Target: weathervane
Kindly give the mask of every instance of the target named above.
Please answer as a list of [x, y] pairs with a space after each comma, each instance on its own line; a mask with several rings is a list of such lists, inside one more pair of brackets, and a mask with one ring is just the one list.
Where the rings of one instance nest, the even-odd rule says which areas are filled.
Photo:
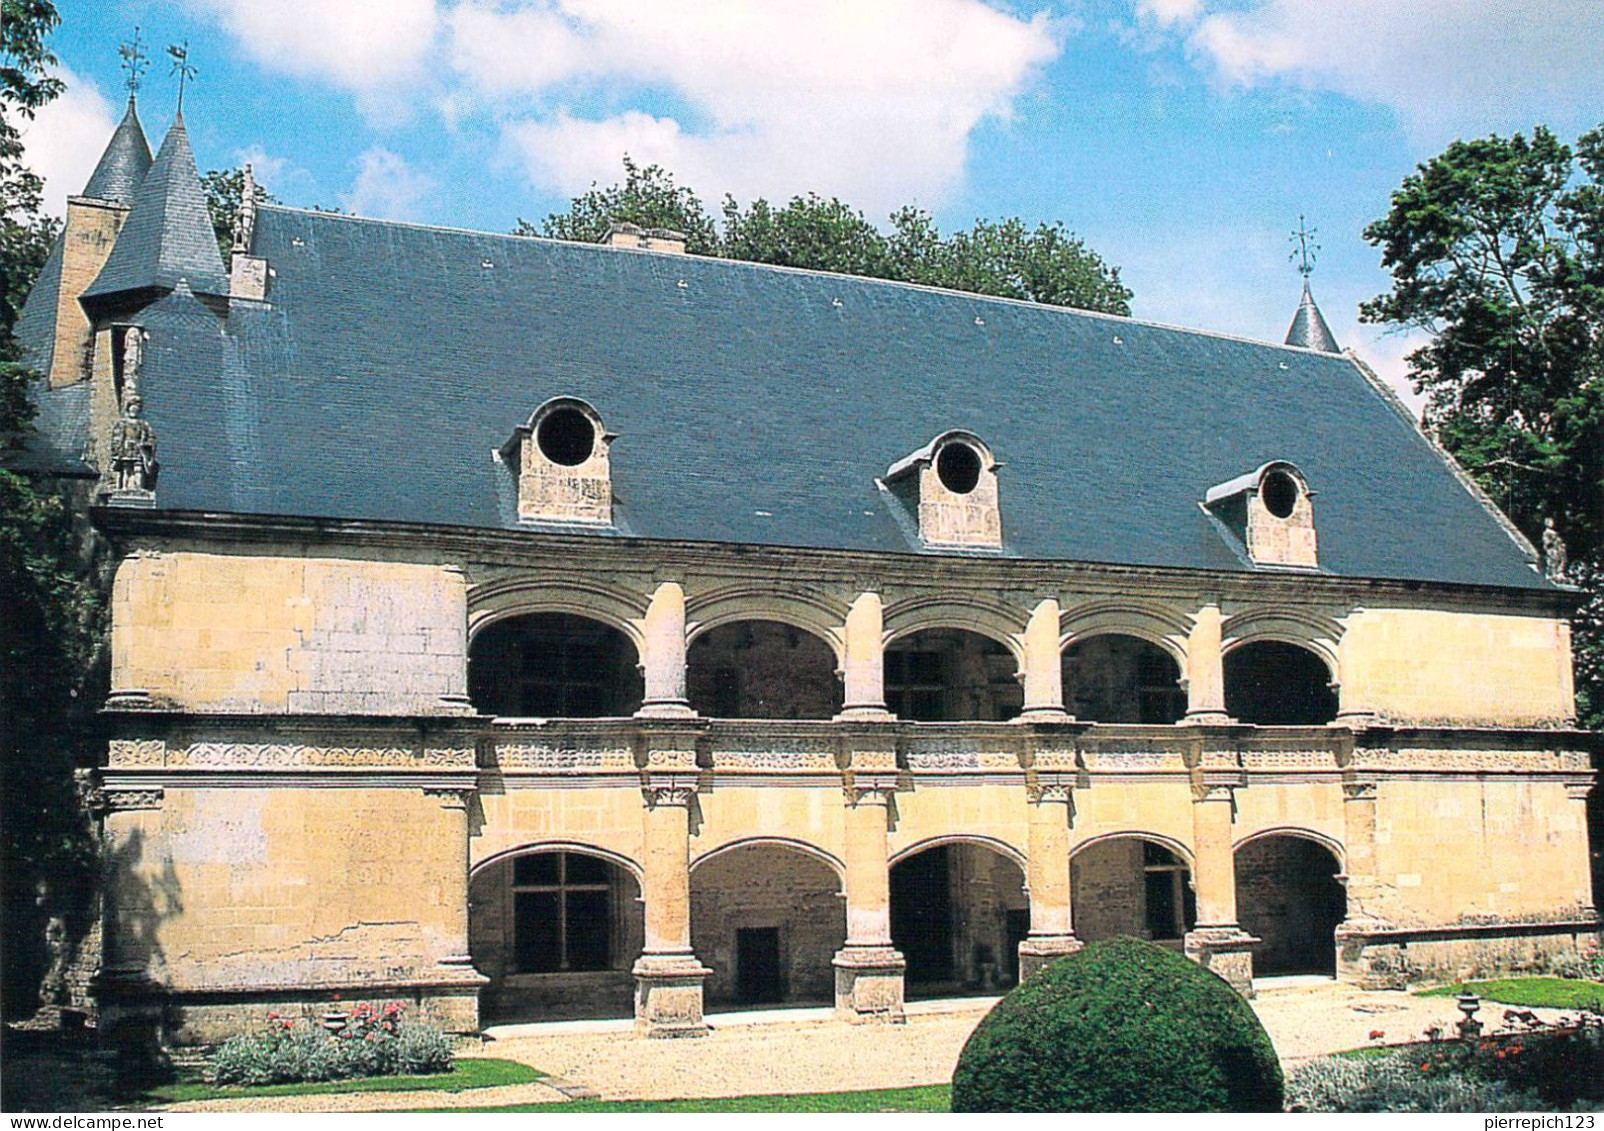
[[167, 49], [169, 55], [173, 60], [172, 68], [170, 73], [176, 73], [179, 77], [178, 104], [178, 112], [181, 116], [183, 98], [186, 80], [194, 78], [198, 72], [197, 68], [188, 62], [188, 44], [187, 39], [180, 45], [169, 45]]
[[1313, 239], [1318, 229], [1310, 229], [1306, 227], [1304, 216], [1299, 214], [1299, 228], [1290, 235], [1289, 240], [1297, 245], [1294, 251], [1289, 254], [1289, 260], [1297, 262], [1300, 274], [1307, 280], [1312, 272], [1319, 246]]
[[149, 67], [149, 57], [143, 53], [140, 35], [140, 28], [136, 26], [132, 40], [119, 45], [118, 52], [122, 60], [120, 65], [127, 75], [125, 82], [130, 101], [134, 100], [140, 87], [143, 74]]

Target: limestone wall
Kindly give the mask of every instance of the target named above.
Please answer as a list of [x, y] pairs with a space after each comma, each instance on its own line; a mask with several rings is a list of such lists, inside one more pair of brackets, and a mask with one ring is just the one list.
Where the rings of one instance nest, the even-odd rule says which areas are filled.
[[429, 564], [284, 555], [261, 556], [178, 552], [126, 557], [117, 570], [112, 596], [112, 690], [144, 690], [155, 705], [194, 711], [260, 713], [430, 714], [464, 709], [466, 692], [466, 592], [461, 572]]
[[1467, 726], [1552, 726], [1567, 723], [1575, 715], [1568, 626], [1554, 618], [1400, 608], [1366, 608], [1350, 616], [1340, 642], [1341, 694], [1344, 706], [1367, 708], [1396, 723]]

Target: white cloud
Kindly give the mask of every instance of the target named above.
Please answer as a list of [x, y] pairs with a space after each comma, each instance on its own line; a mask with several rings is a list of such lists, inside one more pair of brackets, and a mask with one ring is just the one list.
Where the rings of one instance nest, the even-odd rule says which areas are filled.
[[270, 71], [329, 80], [358, 92], [385, 86], [415, 75], [432, 47], [439, 22], [434, 0], [384, 0], [380, 5], [368, 0], [191, 0], [191, 7], [210, 14], [233, 35], [248, 56]]
[[121, 108], [104, 97], [92, 82], [60, 67], [55, 73], [67, 86], [63, 94], [40, 109], [35, 120], [20, 120], [26, 165], [45, 181], [44, 208], [50, 215], [64, 216], [66, 197], [82, 192], [119, 121]]
[[342, 207], [354, 214], [376, 218], [405, 220], [415, 218], [418, 204], [435, 188], [432, 179], [412, 169], [402, 156], [376, 145], [363, 152], [358, 159], [358, 173], [350, 191], [339, 196]]
[[[1041, 14], [1023, 20], [972, 0], [833, 0], [752, 4], [692, 2], [641, 4], [625, 0], [541, 0], [512, 10], [481, 0], [464, 0], [450, 15], [453, 64], [463, 81], [512, 106], [516, 98], [540, 98], [564, 108], [518, 117], [508, 109], [507, 138], [538, 186], [567, 193], [617, 176], [622, 153], [663, 164], [705, 196], [784, 196], [807, 189], [842, 196], [873, 215], [914, 197], [932, 205], [960, 182], [969, 136], [986, 119], [1006, 119], [1013, 99], [1059, 50], [1064, 28]], [[579, 115], [563, 100], [599, 92], [619, 109], [600, 117]], [[687, 108], [670, 112], [662, 105], [665, 90]]]
[[1600, 65], [1600, 44], [1604, 42], [1604, 4], [1591, 0], [1359, 0], [1314, 4], [1304, 0], [1252, 0], [1247, 5], [1214, 3], [1208, 14], [1201, 0], [1136, 0], [1137, 15], [1172, 27], [1185, 36], [1188, 50], [1227, 83], [1248, 85], [1276, 78], [1389, 106], [1420, 143], [1436, 144], [1455, 133], [1529, 128], [1540, 105], [1552, 121], [1557, 112], [1584, 124], [1596, 121], [1604, 96], [1604, 66]]

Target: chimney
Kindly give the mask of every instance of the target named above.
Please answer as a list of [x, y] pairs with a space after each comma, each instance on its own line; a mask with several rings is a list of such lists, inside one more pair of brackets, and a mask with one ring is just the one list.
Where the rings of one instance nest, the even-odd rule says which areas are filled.
[[665, 228], [645, 229], [635, 224], [627, 222], [612, 222], [601, 242], [606, 246], [628, 248], [679, 254], [686, 253], [686, 234]]

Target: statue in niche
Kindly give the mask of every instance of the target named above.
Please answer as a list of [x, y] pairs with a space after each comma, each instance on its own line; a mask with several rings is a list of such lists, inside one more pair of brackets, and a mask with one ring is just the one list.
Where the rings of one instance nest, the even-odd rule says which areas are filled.
[[1544, 519], [1544, 528], [1542, 536], [1542, 547], [1546, 577], [1551, 581], [1564, 583], [1568, 563], [1568, 553], [1563, 539], [1555, 528], [1553, 518], [1549, 517]]
[[142, 399], [135, 395], [125, 399], [122, 415], [113, 428], [111, 440], [111, 463], [117, 492], [154, 492], [159, 467], [156, 458], [156, 439], [154, 430], [150, 423], [140, 417]]
[[137, 395], [139, 375], [142, 362], [145, 333], [140, 327], [130, 326], [124, 331], [122, 356], [121, 385], [125, 400]]

